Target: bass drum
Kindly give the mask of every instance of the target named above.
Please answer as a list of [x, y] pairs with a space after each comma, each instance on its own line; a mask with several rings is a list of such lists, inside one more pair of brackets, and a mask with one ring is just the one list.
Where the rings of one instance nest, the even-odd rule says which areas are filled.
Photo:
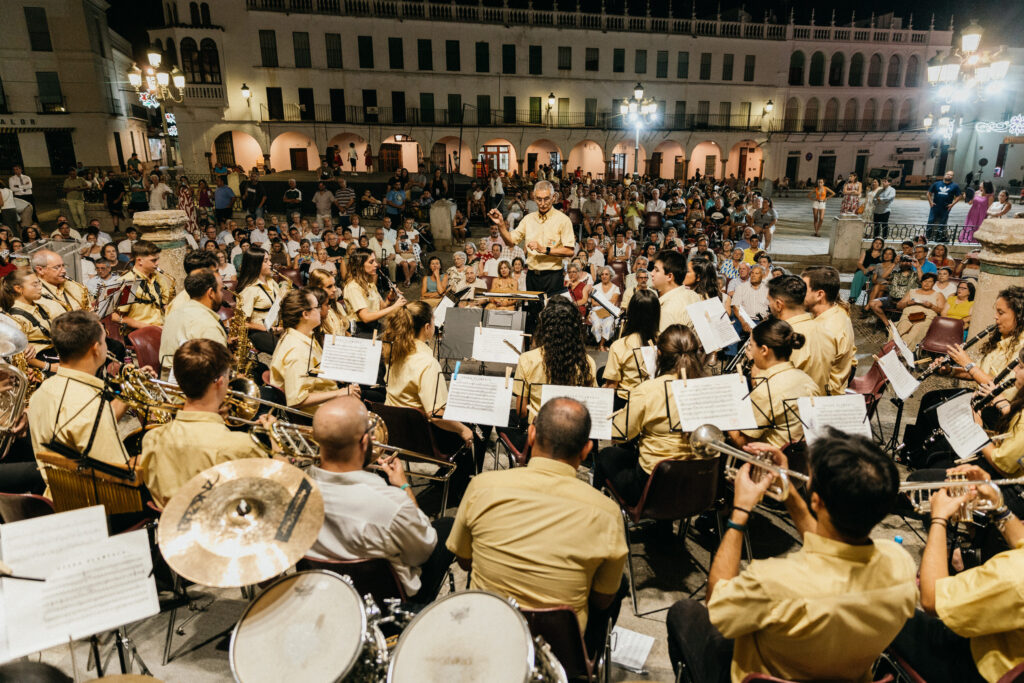
[[561, 683], [567, 680], [563, 669], [542, 640], [535, 646], [527, 622], [520, 612], [506, 600], [494, 594], [482, 591], [465, 591], [449, 595], [431, 604], [417, 615], [404, 630], [392, 655], [387, 678], [388, 683], [417, 683], [432, 682], [459, 683], [526, 683], [537, 681], [544, 683]]
[[359, 683], [375, 683], [382, 679], [388, 662], [386, 642], [375, 621], [370, 619], [364, 601], [346, 577], [325, 570], [312, 570], [289, 575], [276, 580], [248, 606], [235, 628], [231, 640], [229, 657], [232, 674], [238, 683], [277, 683], [291, 680], [306, 683], [329, 683], [341, 680]]

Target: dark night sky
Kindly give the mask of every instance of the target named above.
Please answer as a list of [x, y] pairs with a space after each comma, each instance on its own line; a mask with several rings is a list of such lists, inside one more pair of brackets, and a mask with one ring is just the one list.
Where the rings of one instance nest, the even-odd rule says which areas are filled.
[[[735, 18], [736, 10], [743, 6], [756, 20], [761, 20], [767, 10], [779, 24], [787, 22], [792, 8], [797, 23], [808, 23], [815, 5], [815, 24], [828, 25], [835, 8], [837, 25], [848, 23], [853, 10], [858, 21], [869, 19], [872, 10], [879, 15], [897, 9], [906, 22], [912, 13], [914, 29], [926, 29], [934, 12], [936, 29], [945, 29], [955, 14], [957, 30], [966, 25], [973, 17], [984, 27], [983, 47], [993, 48], [1001, 44], [1024, 47], [1024, 33], [1018, 29], [1024, 25], [1024, 0], [904, 0], [898, 3], [891, 0], [833, 0], [829, 4], [792, 0], [724, 0], [717, 2], [686, 0], [650, 0], [652, 15], [666, 17], [670, 3], [676, 16], [689, 16], [696, 4], [698, 17], [714, 18], [720, 7], [724, 19]], [[131, 40], [138, 50], [145, 47], [145, 28], [159, 26], [162, 21], [159, 0], [109, 0], [111, 5], [107, 18], [112, 27]], [[573, 11], [578, 1], [585, 12], [600, 8], [600, 0], [533, 0], [536, 9], [550, 8], [555, 3], [559, 9]], [[630, 14], [643, 15], [646, 4], [646, 0], [605, 0], [608, 12], [623, 13], [628, 6]], [[508, 0], [510, 6], [527, 6], [527, 0]], [[487, 6], [501, 6], [501, 0], [483, 0]], [[476, 0], [456, 0], [458, 4], [476, 4]]]

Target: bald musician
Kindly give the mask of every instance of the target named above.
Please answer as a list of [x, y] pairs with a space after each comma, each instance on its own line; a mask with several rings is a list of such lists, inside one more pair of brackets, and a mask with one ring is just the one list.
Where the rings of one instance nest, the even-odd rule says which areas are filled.
[[307, 554], [311, 558], [346, 560], [384, 558], [391, 563], [407, 596], [417, 603], [427, 604], [436, 598], [453, 556], [445, 544], [452, 527], [452, 518], [440, 518], [432, 524], [419, 507], [399, 459], [382, 459], [377, 462], [387, 479], [367, 470], [372, 460], [372, 421], [363, 403], [356, 396], [331, 399], [320, 407], [313, 420], [313, 437], [320, 446], [321, 465], [309, 468], [308, 475], [316, 481], [324, 499], [324, 522], [316, 542]]
[[[203, 269], [218, 270], [219, 264], [214, 252], [203, 250], [196, 250], [188, 253], [183, 260], [183, 267], [186, 277], [197, 270]], [[186, 288], [185, 288], [173, 298], [167, 307], [165, 313], [168, 317], [174, 310], [183, 305], [193, 298], [188, 293]]]
[[830, 352], [832, 342], [804, 306], [807, 292], [807, 285], [800, 277], [793, 275], [781, 276], [768, 281], [768, 298], [769, 310], [773, 316], [789, 323], [795, 332], [803, 335], [805, 339], [802, 347], [792, 349], [790, 360], [795, 367], [803, 371], [818, 385], [821, 395], [824, 395], [830, 379], [833, 358]]
[[839, 301], [840, 282], [838, 270], [830, 266], [815, 266], [803, 271], [802, 278], [807, 285], [807, 296], [805, 302], [805, 308], [814, 315], [815, 321], [826, 334], [826, 342], [831, 341], [830, 353], [832, 357], [828, 391], [831, 395], [844, 394], [855, 362], [856, 350], [853, 326], [846, 307]]
[[124, 282], [138, 282], [134, 289], [134, 302], [117, 307], [121, 323], [133, 329], [138, 329], [149, 326], [163, 326], [167, 305], [175, 296], [173, 281], [159, 273], [160, 248], [152, 242], [140, 239], [131, 247], [131, 253], [134, 260], [133, 268], [122, 277]]
[[516, 599], [521, 606], [533, 609], [567, 604], [574, 609], [589, 652], [603, 646], [607, 619], [616, 620], [625, 588], [623, 569], [627, 552], [618, 505], [576, 476], [576, 471], [591, 449], [589, 411], [573, 399], [559, 398], [545, 403], [528, 429], [527, 443], [532, 455], [526, 467], [480, 473], [471, 480], [459, 507], [448, 545], [462, 569], [472, 569], [471, 588], [489, 591]]
[[[740, 565], [743, 540], [753, 508], [760, 502], [772, 479], [766, 476], [755, 484], [745, 463], [735, 481], [734, 505], [708, 577], [707, 605], [691, 600], [680, 600], [670, 609], [667, 619], [669, 652], [676, 672], [684, 662], [692, 680], [740, 683], [749, 673], [761, 673], [789, 680], [870, 681], [872, 664], [912, 615], [917, 601], [914, 561], [902, 547], [889, 540], [871, 540], [870, 533], [895, 505], [899, 480], [895, 465], [868, 439], [833, 431], [810, 446], [810, 507], [793, 486], [784, 504], [803, 539], [802, 548], [786, 557], [752, 561], [741, 574]], [[750, 444], [753, 451], [770, 455], [778, 466], [789, 466], [781, 450], [763, 443]]]
[[186, 483], [197, 474], [215, 465], [237, 459], [265, 457], [265, 452], [256, 445], [247, 433], [229, 431], [219, 411], [227, 395], [231, 369], [232, 355], [223, 344], [207, 339], [194, 339], [184, 342], [173, 355], [174, 376], [185, 398], [185, 403], [170, 423], [153, 428], [143, 438], [139, 464], [144, 474], [146, 484], [155, 502], [162, 506]]
[[661, 306], [661, 314], [659, 326], [659, 333], [674, 324], [686, 325], [692, 329], [693, 325], [686, 307], [702, 300], [701, 296], [684, 285], [684, 279], [687, 273], [686, 258], [680, 253], [670, 249], [660, 251], [655, 259], [651, 274], [651, 282], [658, 294]]
[[175, 353], [183, 343], [191, 339], [207, 339], [227, 346], [227, 333], [217, 312], [220, 308], [223, 300], [223, 287], [220, 275], [216, 270], [203, 268], [194, 271], [185, 278], [183, 291], [189, 298], [167, 315], [161, 336], [159, 355], [162, 371], [169, 371]]

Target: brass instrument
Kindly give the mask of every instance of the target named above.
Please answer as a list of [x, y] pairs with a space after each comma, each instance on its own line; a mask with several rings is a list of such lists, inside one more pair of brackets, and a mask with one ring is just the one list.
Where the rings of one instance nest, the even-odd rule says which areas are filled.
[[0, 356], [13, 357], [14, 365], [0, 360], [0, 373], [7, 375], [12, 383], [11, 389], [0, 394], [0, 458], [5, 457], [14, 439], [14, 429], [20, 420], [24, 411], [32, 388], [28, 374], [20, 369], [16, 360], [18, 356], [25, 362], [24, 352], [28, 345], [27, 337], [14, 320], [0, 313]]
[[907, 495], [916, 512], [926, 514], [930, 512], [930, 496], [941, 489], [946, 489], [950, 496], [955, 497], [967, 494], [971, 486], [988, 487], [993, 490], [995, 500], [980, 496], [965, 502], [950, 520], [954, 523], [970, 521], [974, 512], [988, 512], [995, 511], [1003, 505], [1003, 497], [999, 487], [1003, 485], [1017, 485], [1024, 484], [1024, 477], [1013, 479], [991, 480], [968, 480], [964, 474], [952, 474], [946, 481], [934, 482], [904, 482], [900, 484], [899, 491]]
[[376, 460], [386, 458], [389, 462], [397, 457], [410, 461], [415, 461], [436, 466], [442, 469], [444, 473], [432, 474], [407, 471], [408, 476], [426, 479], [434, 481], [446, 481], [450, 478], [456, 467], [454, 463], [438, 459], [419, 452], [412, 451], [388, 444], [389, 436], [386, 424], [382, 418], [374, 412], [369, 414], [372, 422], [371, 432], [373, 437], [372, 445], [373, 461], [369, 468], [373, 470], [381, 470], [380, 466], [376, 464]]
[[[938, 358], [916, 378], [919, 381], [923, 381], [941, 368], [949, 363], [951, 359], [950, 353], [946, 353]], [[983, 339], [996, 329], [997, 325], [993, 323], [979, 332], [978, 334], [966, 342], [962, 347], [965, 351]]]
[[158, 380], [152, 377], [134, 365], [123, 363], [116, 376], [108, 380], [114, 385], [119, 399], [130, 407], [143, 413], [146, 422], [167, 423], [184, 404], [185, 399], [176, 385]]
[[232, 365], [235, 372], [240, 375], [249, 375], [253, 361], [253, 350], [251, 341], [248, 336], [247, 319], [241, 306], [236, 303], [232, 317], [229, 322], [228, 335], [234, 338], [233, 361]]
[[285, 292], [293, 288], [294, 284], [290, 278], [279, 271], [276, 266], [271, 265], [271, 270], [277, 279], [279, 283], [283, 285]]
[[705, 424], [692, 431], [689, 438], [690, 446], [695, 453], [705, 457], [718, 453], [726, 456], [724, 471], [727, 481], [734, 481], [741, 466], [737, 464], [737, 460], [752, 464], [751, 477], [754, 481], [759, 481], [763, 476], [771, 475], [776, 479], [765, 494], [778, 501], [785, 501], [789, 494], [791, 480], [807, 483], [810, 478], [802, 473], [775, 465], [767, 456], [759, 456], [728, 445], [721, 430], [712, 424]]

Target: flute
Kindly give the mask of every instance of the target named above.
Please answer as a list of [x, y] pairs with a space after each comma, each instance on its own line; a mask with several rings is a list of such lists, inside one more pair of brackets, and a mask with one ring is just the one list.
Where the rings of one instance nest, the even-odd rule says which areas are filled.
[[[948, 352], [935, 360], [935, 362], [923, 371], [917, 378], [919, 382], [929, 377], [936, 372], [939, 368], [949, 364], [951, 357]], [[996, 329], [997, 325], [993, 324], [985, 328], [974, 337], [966, 342], [962, 348], [965, 351], [983, 339]]]

